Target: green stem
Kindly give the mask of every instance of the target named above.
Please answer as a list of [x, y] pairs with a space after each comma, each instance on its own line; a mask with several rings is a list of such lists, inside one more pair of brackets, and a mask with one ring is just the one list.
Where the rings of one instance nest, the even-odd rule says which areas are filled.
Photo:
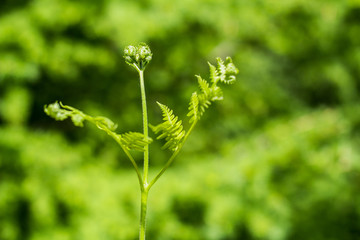
[[[139, 70], [140, 82], [141, 93], [142, 105], [143, 125], [143, 133], [145, 138], [148, 138], [148, 122], [147, 113], [146, 96], [145, 92], [144, 75], [142, 70]], [[144, 157], [143, 182], [145, 185], [146, 187], [148, 178], [149, 158], [149, 147], [147, 144], [145, 147], [144, 153]]]
[[120, 146], [131, 162], [136, 172], [141, 189], [142, 191], [144, 187], [143, 180], [140, 173], [139, 169], [134, 159], [128, 150], [123, 145], [120, 141], [118, 137], [115, 133], [111, 132], [108, 132], [108, 133]]
[[162, 175], [168, 168], [173, 162], [178, 154], [182, 148], [185, 142], [195, 126], [197, 122], [198, 121], [194, 121], [191, 126], [184, 138], [181, 144], [178, 149], [174, 152], [165, 165], [161, 170], [154, 178], [150, 183], [148, 186], [148, 188], [149, 190]]
[[94, 118], [85, 114], [81, 112], [79, 112], [84, 118], [94, 124], [100, 129], [104, 131], [116, 141], [120, 146], [131, 162], [136, 172], [141, 189], [142, 191], [144, 187], [143, 180], [140, 173], [139, 169], [134, 159], [130, 153], [126, 148], [121, 142], [119, 136], [114, 132], [110, 131], [110, 130], [99, 125], [97, 123], [94, 119]]
[[141, 192], [141, 204], [140, 221], [139, 240], [145, 240], [146, 230], [146, 221], [147, 207], [148, 189], [143, 189]]
[[[141, 201], [140, 220], [140, 224], [139, 239], [141, 240], [145, 240], [146, 230], [146, 219], [147, 207], [148, 189], [149, 191], [148, 184], [148, 179], [149, 157], [149, 147], [150, 146], [146, 145], [144, 151], [144, 156], [143, 179], [141, 187], [140, 185], [141, 191]], [[143, 70], [138, 69], [140, 80], [141, 95], [142, 103], [143, 126], [143, 133], [145, 138], [148, 138], [148, 119], [147, 112], [146, 97], [145, 90], [144, 77]]]

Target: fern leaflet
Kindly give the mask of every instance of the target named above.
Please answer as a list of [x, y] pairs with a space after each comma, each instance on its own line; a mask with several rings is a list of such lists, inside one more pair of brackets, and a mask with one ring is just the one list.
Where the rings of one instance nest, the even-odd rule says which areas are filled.
[[197, 77], [199, 86], [202, 93], [203, 94], [207, 96], [210, 96], [211, 94], [211, 89], [208, 82], [204, 79], [200, 78], [202, 77], [198, 75], [195, 77]]
[[218, 72], [215, 66], [208, 62], [210, 74], [210, 79], [213, 84], [217, 84], [218, 80], [219, 80], [218, 73]]
[[226, 78], [226, 67], [223, 60], [221, 58], [217, 58], [217, 71], [218, 77], [221, 82], [227, 83]]
[[191, 97], [191, 98], [189, 106], [189, 114], [188, 112], [187, 116], [190, 117], [190, 121], [188, 122], [193, 123], [195, 121], [199, 120], [200, 116], [199, 115], [199, 108], [198, 110], [199, 104], [199, 99], [197, 93], [198, 92], [194, 92]]
[[145, 146], [149, 145], [152, 141], [151, 137], [145, 138], [144, 134], [137, 132], [128, 132], [120, 135], [118, 135], [121, 143], [129, 150], [133, 150], [143, 152], [145, 151]]
[[165, 139], [166, 143], [164, 144], [163, 149], [169, 149], [173, 151], [177, 150], [181, 142], [181, 141], [185, 135], [185, 131], [183, 130], [182, 121], [177, 119], [179, 118], [178, 117], [174, 115], [172, 110], [165, 105], [162, 104], [158, 102], [157, 103], [162, 111], [163, 115], [163, 118], [164, 122], [156, 126], [149, 125], [155, 134], [157, 134], [162, 133], [156, 138], [159, 139]]

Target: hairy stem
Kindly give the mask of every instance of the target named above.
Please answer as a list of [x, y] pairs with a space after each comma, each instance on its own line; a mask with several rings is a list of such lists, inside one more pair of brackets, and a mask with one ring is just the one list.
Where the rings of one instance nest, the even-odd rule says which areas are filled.
[[[143, 133], [145, 138], [148, 138], [148, 120], [147, 111], [146, 96], [145, 92], [144, 75], [142, 70], [139, 70], [140, 83], [141, 93], [142, 105], [143, 125]], [[144, 157], [143, 182], [146, 186], [147, 184], [148, 175], [149, 161], [149, 146], [147, 145], [145, 146]]]
[[141, 192], [141, 203], [140, 220], [140, 225], [139, 236], [139, 240], [145, 240], [146, 230], [146, 219], [147, 207], [148, 189], [143, 189]]
[[[144, 156], [143, 179], [141, 187], [140, 185], [141, 191], [141, 198], [140, 221], [140, 226], [139, 239], [141, 240], [145, 240], [146, 230], [146, 219], [147, 207], [148, 189], [149, 191], [148, 184], [148, 179], [149, 157], [149, 147], [150, 146], [146, 145], [144, 151]], [[140, 83], [141, 93], [142, 104], [143, 126], [143, 133], [145, 138], [148, 138], [148, 119], [147, 112], [146, 97], [145, 90], [144, 77], [143, 70], [139, 70]]]

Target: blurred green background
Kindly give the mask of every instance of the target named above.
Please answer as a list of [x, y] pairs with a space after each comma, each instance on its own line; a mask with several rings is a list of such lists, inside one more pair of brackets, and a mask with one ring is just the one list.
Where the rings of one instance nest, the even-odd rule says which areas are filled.
[[[147, 42], [155, 55], [145, 73], [150, 122], [156, 124], [162, 120], [155, 100], [166, 104], [185, 120], [190, 94], [197, 89], [196, 73], [208, 78], [207, 60], [215, 64], [215, 57], [231, 56], [240, 71], [236, 85], [224, 87], [225, 100], [214, 105], [208, 110], [176, 161], [150, 192], [148, 219], [148, 239], [165, 240], [305, 240], [360, 240], [360, 0], [222, 0], [78, 0], [0, 0], [0, 240], [99, 240], [136, 239], [138, 234], [139, 190], [136, 176], [127, 158], [112, 140], [93, 126], [77, 128], [70, 122], [56, 122], [44, 114], [43, 106], [56, 100], [83, 110], [92, 115], [105, 115], [119, 124], [118, 132], [141, 131], [140, 91], [137, 75], [122, 59], [123, 48], [130, 43]], [[158, 171], [170, 153], [157, 150], [161, 145], [155, 142], [151, 146], [151, 177]]]

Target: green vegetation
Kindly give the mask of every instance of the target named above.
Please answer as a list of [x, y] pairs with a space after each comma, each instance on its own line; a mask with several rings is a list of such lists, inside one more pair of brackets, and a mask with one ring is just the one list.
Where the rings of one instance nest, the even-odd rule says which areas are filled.
[[[163, 123], [156, 126], [150, 125], [155, 134], [161, 133], [157, 138], [167, 140], [162, 149], [169, 149], [173, 152], [169, 159], [153, 180], [149, 181], [148, 177], [149, 167], [149, 146], [153, 140], [149, 137], [148, 128], [149, 127], [147, 109], [144, 78], [144, 72], [146, 65], [152, 60], [152, 54], [150, 49], [147, 45], [142, 43], [136, 47], [131, 45], [125, 48], [124, 53], [124, 57], [126, 62], [139, 72], [142, 106], [143, 128], [143, 133], [135, 132], [130, 132], [122, 134], [118, 134], [114, 132], [117, 126], [110, 120], [104, 117], [91, 117], [72, 107], [62, 105], [57, 102], [44, 107], [44, 110], [47, 114], [57, 120], [62, 121], [70, 117], [75, 126], [83, 127], [83, 120], [87, 120], [93, 123], [100, 129], [104, 131], [118, 143], [131, 162], [136, 172], [141, 192], [140, 223], [139, 239], [144, 240], [146, 233], [146, 221], [148, 194], [150, 189], [168, 168], [172, 163], [182, 148], [189, 135], [205, 111], [213, 101], [222, 100], [223, 96], [221, 88], [216, 84], [219, 82], [230, 84], [234, 82], [238, 70], [232, 62], [231, 58], [227, 58], [226, 63], [219, 58], [217, 60], [217, 68], [209, 63], [210, 73], [211, 87], [207, 81], [197, 76], [200, 89], [200, 93], [194, 92], [191, 97], [188, 116], [190, 117], [191, 126], [186, 132], [183, 129], [182, 121], [178, 119], [167, 106], [157, 102], [163, 114]], [[141, 175], [139, 168], [130, 151], [129, 150], [139, 151], [144, 153], [143, 160], [143, 175]]]
[[[158, 0], [139, 1], [117, 0], [90, 1], [48, 0], [3, 0], [0, 9], [0, 239], [8, 240], [77, 239], [134, 239], [138, 238], [139, 201], [140, 197], [132, 164], [114, 142], [92, 125], [74, 130], [71, 120], [81, 124], [81, 119], [71, 118], [57, 123], [43, 114], [43, 105], [59, 99], [94, 116], [104, 115], [116, 120], [119, 128], [134, 132], [142, 129], [139, 84], [124, 63], [122, 49], [133, 42], [147, 42], [155, 54], [146, 73], [146, 87], [149, 123], [162, 123], [162, 118], [156, 100], [175, 110], [177, 116], [186, 116], [189, 110], [187, 104], [196, 84], [195, 72], [205, 77], [208, 66], [204, 61], [231, 56], [239, 71], [236, 84], [223, 89], [226, 98], [219, 104], [214, 104], [203, 116], [171, 168], [150, 190], [147, 239], [194, 239], [225, 240], [229, 239], [304, 240], [356, 239], [359, 235], [360, 203], [360, 147], [360, 97], [359, 0], [344, 1], [326, 0], [315, 1], [289, 0], [270, 1]], [[166, 137], [152, 142], [148, 176], [152, 180], [167, 161], [173, 150], [160, 151]], [[134, 152], [135, 163], [140, 166], [143, 152]], [[183, 120], [183, 129], [189, 129], [192, 123]]]

